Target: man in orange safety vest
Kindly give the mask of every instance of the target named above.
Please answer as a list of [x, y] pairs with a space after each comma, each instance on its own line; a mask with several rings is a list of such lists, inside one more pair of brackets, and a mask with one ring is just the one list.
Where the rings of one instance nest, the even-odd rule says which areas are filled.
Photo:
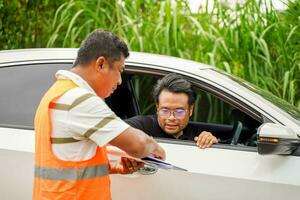
[[43, 97], [37, 110], [35, 118], [36, 145], [35, 168], [33, 199], [111, 199], [109, 173], [131, 173], [142, 167], [142, 163], [129, 158], [124, 158], [114, 165], [109, 162], [106, 149], [107, 144], [118, 147], [134, 157], [140, 158], [151, 155], [161, 159], [165, 159], [165, 151], [158, 145], [154, 139], [143, 132], [130, 126], [114, 114], [104, 101], [106, 97], [110, 96], [121, 82], [121, 75], [125, 67], [125, 60], [129, 55], [127, 45], [120, 39], [110, 32], [101, 30], [94, 30], [86, 39], [78, 51], [77, 58], [71, 70], [59, 70], [56, 74], [56, 81]]

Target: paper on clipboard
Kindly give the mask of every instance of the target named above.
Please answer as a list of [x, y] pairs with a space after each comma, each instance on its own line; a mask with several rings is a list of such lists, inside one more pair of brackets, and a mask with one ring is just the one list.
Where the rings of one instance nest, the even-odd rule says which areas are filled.
[[126, 157], [134, 159], [140, 162], [142, 162], [151, 167], [165, 169], [179, 170], [183, 171], [187, 171], [186, 169], [176, 166], [162, 160], [155, 158], [151, 156], [147, 156], [143, 158], [136, 158], [129, 155], [127, 153], [116, 147], [110, 146], [108, 146], [107, 151], [109, 155], [121, 157]]
[[176, 166], [175, 166], [171, 164], [156, 158], [149, 156], [143, 158], [140, 160], [144, 161], [144, 163], [150, 166], [164, 169], [171, 169], [176, 170], [187, 171], [186, 169]]

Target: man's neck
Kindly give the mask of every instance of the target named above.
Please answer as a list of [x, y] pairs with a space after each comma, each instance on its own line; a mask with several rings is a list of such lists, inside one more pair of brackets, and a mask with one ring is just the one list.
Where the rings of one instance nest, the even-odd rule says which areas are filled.
[[72, 72], [77, 74], [78, 75], [88, 83], [91, 88], [95, 91], [96, 91], [96, 88], [93, 83], [94, 73], [91, 68], [88, 68], [88, 66], [84, 67], [82, 67], [78, 66], [73, 68], [69, 71], [73, 71]]
[[174, 138], [178, 139], [182, 134], [183, 136], [183, 131], [180, 131], [180, 132], [173, 135], [174, 137]]

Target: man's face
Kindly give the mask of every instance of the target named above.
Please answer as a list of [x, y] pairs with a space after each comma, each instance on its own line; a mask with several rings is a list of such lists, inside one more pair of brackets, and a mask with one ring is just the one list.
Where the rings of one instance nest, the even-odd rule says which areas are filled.
[[101, 82], [103, 83], [104, 81], [104, 84], [98, 86], [99, 89], [97, 91], [98, 96], [104, 98], [108, 97], [118, 88], [116, 87], [122, 83], [121, 73], [124, 71], [125, 67], [125, 59], [123, 55], [122, 55], [119, 60], [112, 62], [108, 62], [108, 60], [106, 59], [102, 66], [101, 72], [102, 74], [101, 79], [103, 79], [105, 80]]
[[189, 120], [189, 118], [192, 114], [193, 108], [193, 106], [189, 106], [188, 101], [188, 96], [184, 93], [175, 93], [165, 90], [163, 90], [160, 94], [158, 100], [158, 104], [156, 105], [157, 109], [157, 114], [158, 122], [160, 126], [166, 133], [175, 136], [173, 137], [177, 137], [181, 135], [182, 131], [186, 126]]

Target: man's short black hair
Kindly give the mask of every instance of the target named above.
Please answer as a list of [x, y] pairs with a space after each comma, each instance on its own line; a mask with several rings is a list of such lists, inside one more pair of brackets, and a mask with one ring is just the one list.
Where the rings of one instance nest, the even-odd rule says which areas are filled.
[[78, 65], [84, 65], [89, 63], [90, 61], [98, 59], [101, 56], [105, 57], [111, 63], [120, 59], [122, 53], [125, 58], [129, 57], [129, 53], [128, 48], [125, 42], [121, 40], [115, 35], [112, 33], [108, 31], [100, 30], [96, 30], [91, 33], [88, 36], [84, 41], [78, 51], [77, 57], [75, 62], [73, 66], [74, 67]]
[[161, 78], [163, 79], [158, 80], [153, 90], [153, 95], [154, 99], [157, 104], [159, 103], [159, 97], [160, 93], [164, 90], [175, 93], [185, 93], [188, 97], [188, 102], [189, 106], [190, 106], [194, 105], [195, 101], [195, 93], [192, 88], [190, 82], [189, 82], [180, 75], [175, 73], [171, 73]]

